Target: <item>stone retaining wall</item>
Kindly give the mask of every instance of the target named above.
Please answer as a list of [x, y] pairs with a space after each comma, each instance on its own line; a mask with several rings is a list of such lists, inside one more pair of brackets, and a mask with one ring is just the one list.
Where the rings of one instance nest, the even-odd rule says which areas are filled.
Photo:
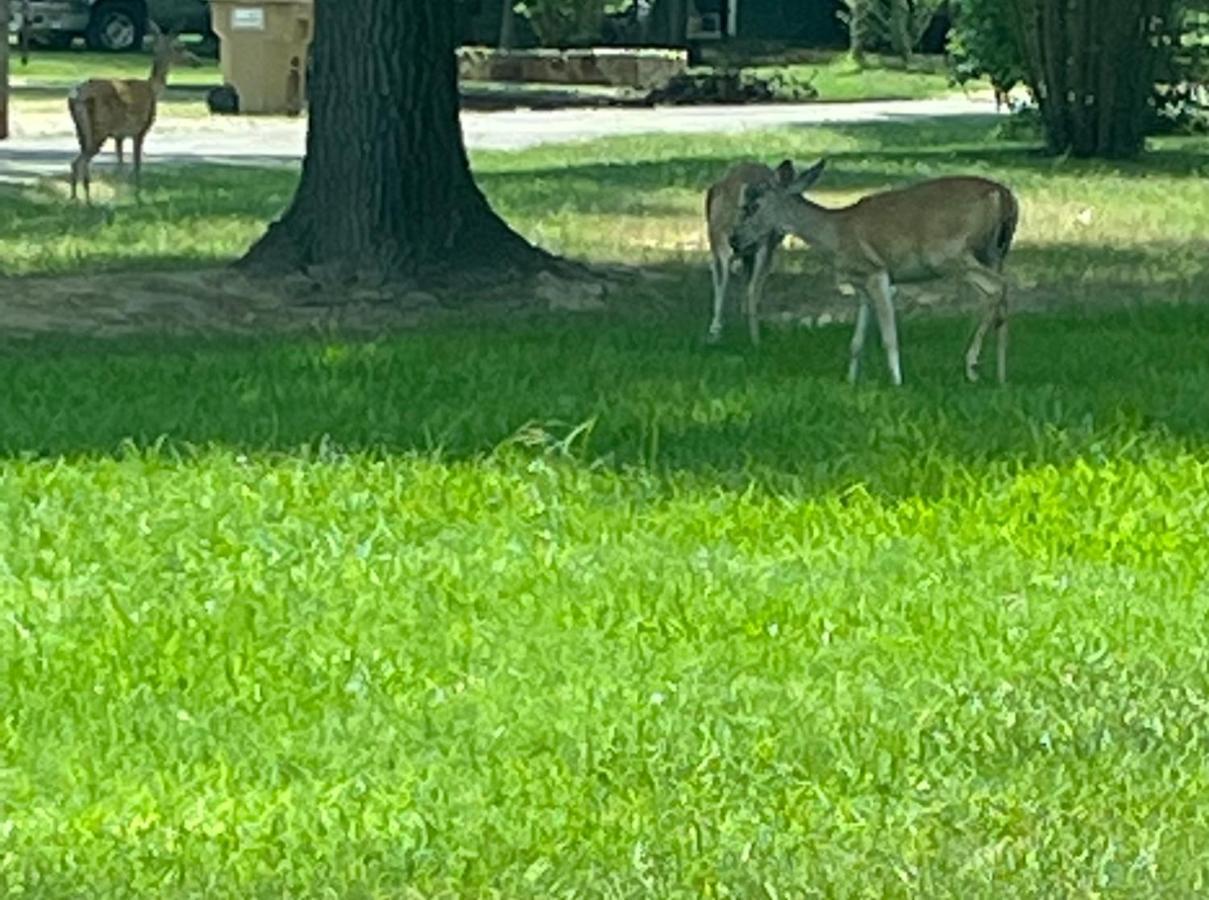
[[637, 88], [647, 90], [664, 85], [673, 77], [688, 70], [688, 57], [685, 51], [655, 49], [595, 48], [588, 49], [501, 51], [484, 47], [462, 47], [458, 51], [459, 73], [462, 80], [600, 85]]

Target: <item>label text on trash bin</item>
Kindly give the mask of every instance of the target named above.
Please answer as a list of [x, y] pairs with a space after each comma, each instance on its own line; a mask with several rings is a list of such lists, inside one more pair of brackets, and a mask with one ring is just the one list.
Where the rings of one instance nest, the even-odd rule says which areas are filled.
[[265, 12], [263, 7], [233, 7], [231, 11], [230, 23], [232, 30], [250, 30], [263, 31], [265, 27]]

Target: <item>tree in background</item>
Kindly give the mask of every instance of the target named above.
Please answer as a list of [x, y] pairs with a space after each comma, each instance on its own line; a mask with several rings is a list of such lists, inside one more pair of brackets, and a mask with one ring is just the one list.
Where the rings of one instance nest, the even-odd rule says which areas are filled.
[[845, 8], [840, 14], [848, 27], [851, 53], [858, 62], [863, 62], [867, 53], [886, 48], [909, 64], [931, 22], [945, 4], [945, 0], [840, 0]]
[[326, 278], [379, 280], [453, 274], [497, 280], [540, 268], [555, 261], [511, 230], [491, 209], [471, 176], [460, 127], [455, 48], [455, 7], [446, 0], [320, 0], [315, 6], [314, 72], [306, 153], [299, 185], [291, 206], [242, 260], [244, 266], [260, 271], [321, 270]]
[[949, 36], [949, 54], [955, 80], [960, 84], [986, 77], [999, 97], [1004, 96], [1016, 86], [1026, 81], [1023, 56], [1015, 35], [1013, 14], [1007, 0], [953, 0], [953, 26]]
[[602, 30], [606, 5], [604, 0], [524, 0], [517, 4], [517, 10], [527, 16], [542, 45], [548, 47], [561, 47], [594, 43], [599, 40]]
[[1050, 151], [1082, 157], [1125, 158], [1140, 153], [1152, 118], [1152, 98], [1160, 61], [1169, 50], [1170, 33], [1175, 30], [1182, 5], [1176, 0], [1009, 0], [1014, 32], [1022, 55], [1025, 77], [1039, 107]]
[[1203, 48], [1209, 0], [955, 0], [950, 52], [957, 82], [987, 77], [997, 91], [1005, 92], [1020, 82], [1027, 85], [1040, 110], [1048, 145], [1053, 152], [1080, 156], [1129, 157], [1141, 151], [1146, 133], [1162, 128], [1203, 126], [1209, 118], [1204, 107], [1206, 69]]

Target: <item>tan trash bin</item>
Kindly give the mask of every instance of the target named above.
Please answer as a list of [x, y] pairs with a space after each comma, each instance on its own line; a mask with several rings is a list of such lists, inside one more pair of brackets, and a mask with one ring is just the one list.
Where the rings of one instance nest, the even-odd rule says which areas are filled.
[[313, 32], [313, 0], [211, 0], [212, 25], [221, 40], [220, 58], [223, 80], [238, 92], [240, 113], [298, 115], [305, 105], [307, 55]]

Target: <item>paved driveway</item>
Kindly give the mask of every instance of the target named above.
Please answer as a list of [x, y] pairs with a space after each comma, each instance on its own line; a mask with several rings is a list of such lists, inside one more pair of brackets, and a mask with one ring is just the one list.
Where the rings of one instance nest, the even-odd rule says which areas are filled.
[[[786, 126], [897, 120], [995, 113], [992, 100], [957, 97], [943, 100], [753, 106], [710, 106], [628, 109], [478, 112], [463, 113], [462, 121], [467, 143], [471, 148], [519, 149], [543, 143], [573, 141], [620, 134], [733, 132]], [[242, 165], [289, 164], [301, 158], [305, 147], [305, 119], [212, 118], [168, 118], [158, 122], [147, 143], [147, 163], [212, 163]], [[21, 182], [47, 176], [64, 176], [77, 147], [66, 116], [40, 114], [23, 123], [18, 115], [13, 139], [0, 143], [0, 181]], [[109, 149], [98, 158], [98, 165], [112, 164], [115, 158]]]

